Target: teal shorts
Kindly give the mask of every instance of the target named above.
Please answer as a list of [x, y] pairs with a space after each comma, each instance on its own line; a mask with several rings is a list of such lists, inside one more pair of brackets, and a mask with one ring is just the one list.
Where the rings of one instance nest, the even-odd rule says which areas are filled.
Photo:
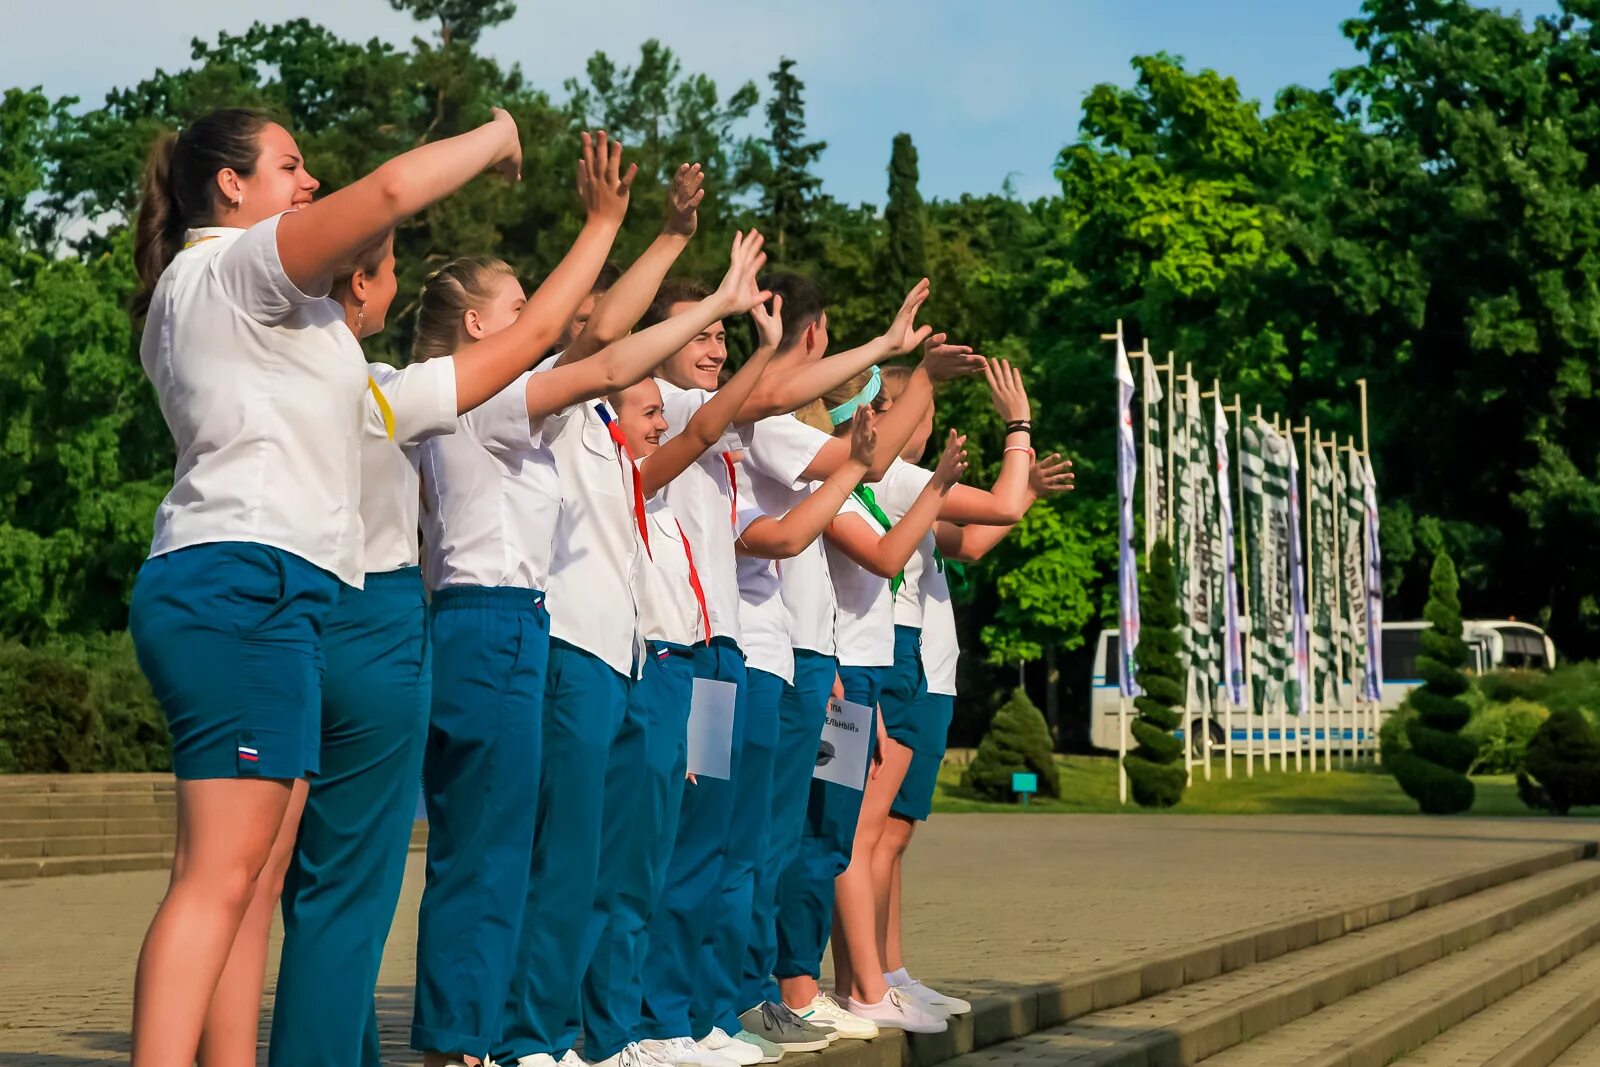
[[899, 743], [914, 750], [919, 746], [920, 716], [926, 714], [920, 703], [927, 694], [926, 678], [921, 661], [921, 629], [895, 624], [894, 665], [884, 673], [880, 702], [880, 707], [886, 735]]
[[946, 739], [953, 715], [954, 696], [928, 693], [923, 691], [914, 710], [918, 728], [911, 760], [904, 779], [891, 807], [892, 814], [911, 821], [925, 821], [928, 817], [946, 747]]
[[321, 628], [337, 601], [340, 582], [332, 575], [288, 551], [250, 542], [219, 542], [189, 547], [150, 558], [141, 567], [133, 593], [129, 625], [138, 661], [166, 718], [170, 730], [174, 773], [180, 779], [251, 777], [295, 780], [318, 770], [323, 671]]

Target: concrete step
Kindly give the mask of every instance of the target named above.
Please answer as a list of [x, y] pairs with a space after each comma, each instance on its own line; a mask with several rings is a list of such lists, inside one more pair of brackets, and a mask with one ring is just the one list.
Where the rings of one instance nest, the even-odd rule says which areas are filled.
[[[174, 840], [170, 833], [134, 837], [88, 837], [38, 842], [40, 849], [20, 855], [6, 855], [8, 846], [16, 843], [0, 843], [0, 881], [77, 874], [93, 874], [126, 871], [165, 869], [171, 865]], [[425, 823], [417, 823], [409, 845], [410, 852], [425, 851], [427, 836]]]
[[170, 853], [174, 846], [174, 836], [169, 826], [167, 834], [123, 835], [100, 835], [26, 840], [0, 841], [0, 859], [25, 858], [55, 858], [152, 852]]
[[1212, 1067], [1384, 1067], [1398, 1057], [1422, 1046], [1585, 952], [1600, 940], [1600, 895], [1591, 895], [1470, 947], [1438, 959], [1280, 1027], [1205, 1061]]
[[[1471, 1016], [1397, 1062], [1402, 1067], [1547, 1067], [1589, 1032], [1600, 1018], [1600, 947], [1590, 949]], [[1600, 1064], [1600, 1054], [1585, 1063]]]
[[1549, 1061], [1552, 1067], [1593, 1067], [1600, 1062], [1600, 1025], [1579, 1038], [1554, 1059]]
[[152, 813], [147, 816], [131, 816], [114, 820], [106, 819], [79, 819], [75, 818], [19, 820], [0, 818], [0, 842], [87, 836], [107, 836], [111, 834], [144, 834], [170, 832], [174, 825], [173, 816]]
[[122, 799], [102, 797], [61, 798], [20, 802], [0, 802], [0, 817], [8, 821], [60, 819], [93, 819], [171, 817], [176, 811], [176, 799], [156, 799], [147, 795]]
[[[1600, 890], [1600, 862], [1582, 861], [1551, 869], [1306, 947], [1293, 946], [1271, 958], [1196, 981], [1166, 987], [1166, 991], [1079, 1016], [1064, 1025], [1026, 1037], [1020, 1053], [1085, 1064], [1190, 1065], [1351, 996], [1547, 914]], [[1596, 929], [1600, 931], [1600, 896], [1595, 897]]]
[[0, 801], [14, 795], [61, 794], [65, 795], [113, 792], [171, 792], [175, 787], [175, 780], [170, 773], [132, 773], [128, 774], [104, 774], [0, 775]]

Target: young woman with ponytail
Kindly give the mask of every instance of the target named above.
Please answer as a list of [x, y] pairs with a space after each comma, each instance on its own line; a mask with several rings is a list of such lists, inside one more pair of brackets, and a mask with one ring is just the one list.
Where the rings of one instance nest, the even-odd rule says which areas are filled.
[[[522, 155], [515, 123], [504, 111], [469, 133], [408, 152], [323, 200], [290, 132], [261, 112], [230, 108], [210, 113], [154, 145], [136, 221], [136, 262], [142, 284], [132, 308], [144, 321], [140, 356], [175, 442], [175, 485], [158, 509], [151, 552], [135, 586], [129, 621], [140, 663], [170, 724], [179, 826], [171, 882], [144, 941], [135, 988], [133, 1065], [253, 1063], [254, 1030], [275, 886], [263, 875], [275, 846], [282, 856], [295, 835], [303, 794], [291, 785], [317, 769], [322, 680], [320, 630], [342, 587], [360, 587], [364, 571], [359, 498], [361, 417], [369, 380], [359, 346], [328, 293], [331, 275], [359, 249], [489, 167], [518, 177]], [[237, 1057], [245, 1031], [252, 1046], [248, 1062]]]

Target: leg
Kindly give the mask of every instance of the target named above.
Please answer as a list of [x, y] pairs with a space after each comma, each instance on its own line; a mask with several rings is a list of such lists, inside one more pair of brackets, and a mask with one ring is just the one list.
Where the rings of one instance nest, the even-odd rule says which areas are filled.
[[545, 666], [548, 650], [548, 616], [526, 599], [528, 590], [473, 589], [445, 603], [436, 597], [433, 619], [435, 667], [431, 719], [423, 775], [429, 823], [427, 882], [418, 914], [416, 1005], [411, 1038], [413, 1047], [426, 1052], [486, 1057], [497, 1034], [513, 962], [527, 882], [537, 808]]
[[873, 882], [878, 911], [878, 938], [880, 955], [885, 972], [894, 972], [903, 966], [900, 957], [900, 881], [901, 859], [917, 824], [891, 812], [878, 847], [873, 854]]
[[178, 828], [171, 883], [148, 931], [139, 958], [134, 997], [132, 1061], [136, 1067], [162, 1067], [195, 1061], [208, 1011], [255, 891], [290, 809], [291, 783], [264, 779], [179, 780], [177, 787]]
[[836, 911], [846, 951], [842, 968], [836, 959], [836, 989], [860, 1003], [875, 1004], [888, 994], [878, 955], [876, 905], [872, 872], [873, 854], [879, 844], [891, 806], [910, 761], [910, 749], [889, 739], [876, 775], [868, 777], [848, 868], [835, 880]]
[[284, 932], [269, 1053], [269, 1067], [379, 1067], [374, 991], [383, 951], [400, 893], [413, 825], [431, 692], [431, 667], [427, 654], [427, 619], [420, 578], [413, 572], [369, 576], [366, 590], [345, 596], [323, 632], [328, 671], [324, 692], [320, 773], [312, 782], [282, 900]]

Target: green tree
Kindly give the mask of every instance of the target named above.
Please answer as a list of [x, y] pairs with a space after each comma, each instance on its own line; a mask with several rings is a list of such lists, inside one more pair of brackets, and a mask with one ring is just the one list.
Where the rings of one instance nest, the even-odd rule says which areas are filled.
[[395, 11], [408, 12], [420, 21], [437, 21], [439, 25], [438, 33], [442, 44], [447, 47], [456, 42], [469, 46], [477, 41], [484, 30], [508, 20], [514, 15], [516, 8], [515, 0], [388, 0]]
[[821, 193], [821, 181], [811, 170], [826, 148], [826, 141], [805, 141], [804, 84], [794, 72], [795, 61], [784, 56], [769, 77], [773, 89], [766, 108], [768, 128], [763, 155], [756, 158], [754, 175], [761, 189], [760, 213], [774, 240], [774, 257], [787, 260], [804, 256], [809, 249], [810, 228]]
[[1136, 677], [1143, 694], [1134, 699], [1138, 717], [1130, 726], [1137, 747], [1123, 759], [1134, 801], [1144, 807], [1172, 807], [1180, 801], [1187, 784], [1187, 772], [1181, 761], [1184, 742], [1172, 735], [1181, 722], [1181, 708], [1186, 704], [1186, 673], [1180, 659], [1179, 612], [1171, 548], [1165, 540], [1157, 540], [1140, 592], [1140, 641], [1135, 651]]
[[1033, 773], [1037, 775], [1039, 794], [1052, 797], [1060, 796], [1059, 777], [1054, 758], [1050, 734], [1042, 714], [1019, 687], [995, 713], [989, 730], [963, 774], [963, 785], [981, 795], [998, 800], [1013, 800], [1012, 775], [1016, 773]]
[[1477, 753], [1477, 742], [1461, 733], [1471, 718], [1471, 706], [1464, 697], [1471, 683], [1462, 671], [1468, 656], [1462, 633], [1457, 575], [1451, 558], [1441, 551], [1435, 559], [1425, 617], [1430, 626], [1422, 632], [1417, 667], [1424, 684], [1407, 695], [1406, 702], [1417, 714], [1407, 725], [1408, 750], [1394, 753], [1388, 766], [1402, 788], [1428, 814], [1451, 814], [1471, 810], [1475, 790], [1467, 773]]
[[885, 275], [894, 288], [908, 289], [928, 273], [923, 228], [923, 203], [918, 187], [918, 156], [909, 133], [899, 133], [894, 137], [889, 172], [888, 197], [884, 213], [887, 230]]

